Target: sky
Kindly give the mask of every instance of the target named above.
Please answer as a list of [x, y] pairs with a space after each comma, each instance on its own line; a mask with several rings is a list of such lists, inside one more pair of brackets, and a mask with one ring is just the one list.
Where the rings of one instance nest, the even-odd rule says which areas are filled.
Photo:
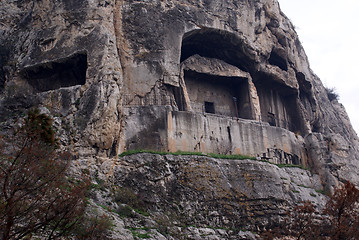
[[311, 68], [314, 72], [322, 81], [325, 86], [331, 88], [335, 88], [339, 96], [339, 102], [343, 104], [348, 114], [355, 131], [359, 134], [359, 0], [278, 0], [282, 11], [293, 23], [308, 57]]

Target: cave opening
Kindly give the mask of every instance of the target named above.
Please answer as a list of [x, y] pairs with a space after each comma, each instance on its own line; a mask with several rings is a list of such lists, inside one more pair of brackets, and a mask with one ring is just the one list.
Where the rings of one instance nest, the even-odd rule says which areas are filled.
[[278, 67], [284, 71], [286, 71], [288, 70], [287, 61], [276, 53], [277, 52], [272, 51], [270, 56], [269, 60], [268, 60], [270, 64]]
[[273, 126], [284, 128], [294, 132], [302, 134], [303, 133], [302, 129], [301, 118], [299, 114], [297, 99], [297, 94], [296, 90], [271, 80], [270, 76], [262, 75], [258, 75], [255, 84], [257, 91], [259, 99], [261, 111], [261, 120], [268, 123]]
[[37, 91], [42, 92], [53, 90], [65, 87], [69, 87], [79, 85], [83, 85], [86, 83], [87, 61], [87, 55], [84, 53], [78, 53], [74, 55], [57, 61], [56, 61], [39, 64], [39, 65], [27, 68], [22, 71], [22, 74], [30, 85]]
[[193, 55], [197, 54], [203, 57], [214, 58], [222, 60], [227, 63], [231, 65], [235, 66], [244, 71], [249, 72], [248, 69], [252, 66], [251, 61], [245, 54], [242, 49], [243, 49], [243, 41], [234, 34], [226, 31], [215, 29], [207, 29], [194, 30], [185, 34], [184, 34], [182, 42], [181, 53], [180, 61], [182, 62]]

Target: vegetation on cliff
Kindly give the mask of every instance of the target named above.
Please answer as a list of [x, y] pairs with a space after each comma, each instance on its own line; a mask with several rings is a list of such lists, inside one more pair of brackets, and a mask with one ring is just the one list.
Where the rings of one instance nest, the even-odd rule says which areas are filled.
[[10, 134], [0, 136], [0, 238], [4, 240], [11, 239], [21, 239], [35, 234], [50, 239], [60, 236], [71, 234], [75, 234], [83, 239], [89, 239], [97, 233], [93, 229], [109, 226], [105, 216], [97, 217], [85, 217], [86, 197], [91, 181], [86, 177], [72, 178], [66, 175], [71, 156], [68, 152], [62, 152], [57, 149], [57, 144], [51, 118], [44, 114], [40, 114], [38, 110], [29, 111], [25, 120], [17, 122], [19, 126]]
[[334, 192], [329, 198], [324, 209], [317, 211], [316, 207], [309, 201], [306, 201], [296, 206], [289, 212], [287, 217], [284, 222], [282, 227], [278, 227], [263, 233], [262, 235], [264, 239], [271, 239], [278, 238], [280, 239], [285, 236], [291, 236], [298, 240], [303, 239], [308, 240], [321, 239], [342, 240], [359, 239], [359, 211], [358, 207], [359, 203], [359, 189], [356, 188], [354, 184], [350, 182], [347, 182], [342, 186], [337, 187]]

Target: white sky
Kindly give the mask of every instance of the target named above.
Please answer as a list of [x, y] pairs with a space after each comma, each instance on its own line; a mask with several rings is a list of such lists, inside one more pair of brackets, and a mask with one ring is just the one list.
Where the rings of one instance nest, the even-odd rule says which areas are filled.
[[344, 106], [351, 120], [353, 126], [357, 133], [359, 133], [359, 0], [278, 0], [280, 4], [281, 9], [294, 25], [308, 57], [311, 67], [315, 74], [320, 77], [324, 85], [331, 88], [335, 88], [340, 97], [339, 100]]

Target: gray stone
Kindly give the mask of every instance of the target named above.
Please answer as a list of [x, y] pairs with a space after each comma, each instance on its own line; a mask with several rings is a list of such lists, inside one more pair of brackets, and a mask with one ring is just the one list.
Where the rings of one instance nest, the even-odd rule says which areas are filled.
[[[177, 186], [172, 183], [185, 179], [186, 183], [178, 194], [178, 205], [191, 214], [196, 214], [196, 207], [209, 212], [208, 216], [198, 216], [195, 221], [228, 225], [234, 219], [224, 214], [245, 201], [249, 202], [254, 215], [249, 219], [248, 213], [243, 210], [248, 222], [235, 218], [243, 227], [256, 231], [255, 226], [264, 227], [290, 204], [308, 199], [321, 207], [326, 199], [314, 190], [331, 190], [346, 179], [359, 185], [359, 140], [351, 125], [344, 108], [336, 99], [329, 99], [327, 91], [319, 79], [310, 69], [308, 60], [292, 23], [281, 11], [277, 0], [240, 1], [218, 0], [164, 0], [143, 1], [115, 0], [53, 1], [49, 0], [31, 1], [0, 0], [0, 119], [1, 133], [11, 127], [9, 116], [20, 116], [32, 107], [37, 107], [53, 117], [62, 149], [71, 151], [74, 158], [72, 170], [75, 174], [86, 168], [93, 175], [117, 184], [131, 183], [136, 190], [146, 192], [146, 200], [159, 208], [159, 202], [170, 207], [173, 199], [162, 193], [172, 193]], [[245, 154], [271, 163], [249, 160], [240, 161], [214, 159], [202, 157], [183, 157], [148, 155], [118, 159], [118, 153], [139, 149], [156, 150], [166, 152], [184, 151], [227, 154]], [[279, 168], [274, 164], [300, 165], [312, 169]], [[199, 240], [201, 234], [193, 229], [188, 234]], [[221, 197], [225, 197], [230, 203], [220, 207]], [[210, 205], [202, 205], [209, 199], [214, 199]], [[142, 187], [133, 183], [140, 176], [137, 182], [142, 182]], [[253, 211], [258, 205], [264, 206], [257, 211]], [[237, 216], [244, 213], [238, 210]]]

